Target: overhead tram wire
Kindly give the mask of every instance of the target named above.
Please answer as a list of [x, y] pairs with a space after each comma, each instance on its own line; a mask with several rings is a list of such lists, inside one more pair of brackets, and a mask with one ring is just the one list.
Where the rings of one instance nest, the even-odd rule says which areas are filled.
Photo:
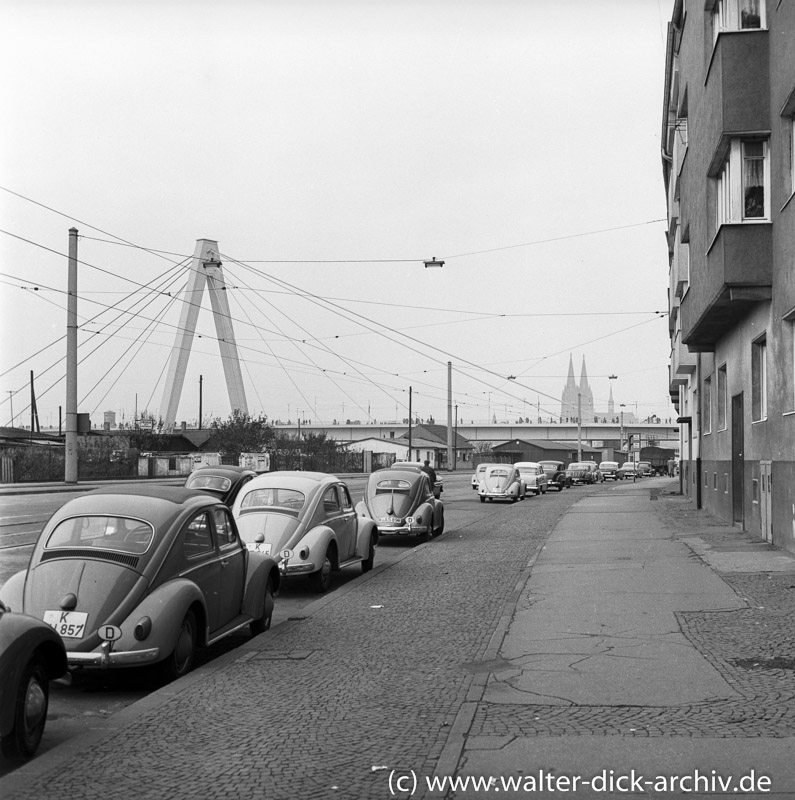
[[[396, 399], [358, 369], [353, 362], [336, 353], [327, 345], [321, 343], [327, 353], [339, 359], [344, 363], [353, 369], [366, 381], [379, 391], [383, 391], [392, 402]], [[360, 405], [356, 399], [352, 397], [339, 386], [328, 374], [323, 371], [324, 376], [356, 406], [363, 413], [369, 418], [371, 418], [370, 414]], [[262, 298], [264, 302], [271, 306], [276, 311], [284, 316], [284, 312], [277, 308], [266, 298]], [[304, 333], [309, 333], [303, 325], [294, 320], [293, 321]], [[296, 342], [292, 342], [293, 346], [301, 352]], [[316, 363], [315, 365], [318, 369], [322, 369]], [[276, 323], [270, 320], [272, 325]]]
[[[278, 285], [282, 285], [294, 290], [296, 294], [323, 308], [327, 306], [339, 310], [335, 313], [396, 344], [400, 344], [380, 330], [370, 328], [357, 319], [365, 320], [372, 325], [379, 324], [359, 313], [344, 309], [334, 303], [293, 285], [288, 282], [263, 273], [236, 259], [225, 254], [218, 255], [270, 280]], [[401, 336], [426, 348], [442, 354], [448, 358], [471, 366], [495, 377], [501, 378], [504, 377], [491, 370], [486, 369], [464, 358], [460, 358], [454, 354], [398, 331], [393, 331]], [[423, 352], [414, 347], [404, 344], [405, 348], [438, 364], [447, 364]], [[538, 389], [524, 386], [528, 390], [544, 396], [557, 402], [557, 399]], [[514, 399], [521, 400], [518, 396]], [[507, 392], [508, 396], [514, 396]]]
[[[106, 305], [94, 300], [87, 300], [86, 302], [105, 306], [104, 310], [100, 312], [92, 318], [83, 322], [80, 326], [93, 338], [103, 332], [105, 328], [114, 322], [120, 317], [124, 315], [143, 316], [138, 313], [125, 309], [110, 322], [106, 323], [100, 331], [94, 331], [86, 330], [85, 326], [92, 323], [108, 310], [112, 310], [116, 309], [127, 299], [133, 295], [129, 295], [111, 306]], [[39, 372], [39, 377], [44, 376], [65, 360], [66, 356], [64, 355], [51, 364], [42, 371]], [[44, 397], [66, 377], [62, 376], [38, 395]], [[92, 355], [100, 349], [105, 342], [100, 342], [95, 348], [81, 359], [78, 363], [82, 364]], [[175, 275], [168, 278], [170, 285], [180, 276]], [[162, 293], [158, 290], [150, 289], [150, 293], [158, 296]], [[132, 306], [139, 304], [146, 298], [138, 298]], [[80, 343], [77, 347], [81, 348], [88, 344], [88, 340]], [[52, 291], [59, 292], [66, 294], [64, 290], [55, 289], [50, 287]], [[17, 392], [24, 390], [24, 385]], [[165, 275], [160, 277], [165, 279]]]

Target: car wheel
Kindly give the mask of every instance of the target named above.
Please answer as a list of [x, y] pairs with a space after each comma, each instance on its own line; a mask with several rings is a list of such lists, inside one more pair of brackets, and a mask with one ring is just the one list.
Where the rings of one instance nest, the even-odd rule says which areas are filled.
[[13, 728], [0, 742], [3, 755], [10, 760], [24, 760], [33, 756], [42, 738], [46, 722], [49, 694], [49, 682], [47, 672], [39, 658], [33, 656], [22, 672], [14, 700]]
[[321, 569], [309, 575], [308, 577], [311, 589], [317, 593], [323, 593], [327, 592], [331, 585], [332, 572], [333, 568], [333, 563], [330, 556], [330, 550], [326, 550]]
[[480, 496], [480, 498], [479, 498], [481, 503], [485, 503], [485, 498], [484, 496]]
[[375, 542], [372, 536], [370, 539], [368, 555], [361, 563], [362, 573], [366, 573], [372, 570], [374, 564], [375, 552]]
[[445, 526], [444, 511], [442, 508], [440, 516], [440, 523], [438, 527], [433, 531], [433, 536], [437, 536], [441, 535], [444, 531]]
[[273, 580], [270, 576], [267, 581], [265, 592], [263, 608], [263, 614], [260, 619], [254, 620], [250, 623], [250, 631], [252, 636], [256, 636], [270, 629], [274, 607], [274, 599]]
[[197, 623], [193, 611], [189, 610], [186, 614], [178, 631], [173, 652], [159, 664], [161, 676], [167, 683], [184, 676], [190, 672], [194, 665], [197, 636]]

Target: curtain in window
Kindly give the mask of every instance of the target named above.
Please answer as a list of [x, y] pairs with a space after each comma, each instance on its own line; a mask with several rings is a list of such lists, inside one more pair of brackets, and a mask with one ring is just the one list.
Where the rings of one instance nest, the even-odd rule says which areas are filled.
[[760, 4], [761, 0], [739, 0], [740, 20], [740, 29], [757, 29], [761, 27], [761, 21]]
[[760, 142], [744, 142], [743, 184], [744, 198], [744, 218], [761, 218], [765, 217], [764, 198], [764, 144]]

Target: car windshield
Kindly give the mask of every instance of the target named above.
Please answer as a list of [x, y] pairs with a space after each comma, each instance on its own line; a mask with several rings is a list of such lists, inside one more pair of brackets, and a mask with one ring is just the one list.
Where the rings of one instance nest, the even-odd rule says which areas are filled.
[[536, 467], [519, 467], [518, 470], [521, 475], [536, 475], [538, 471]]
[[634, 464], [631, 462], [626, 462], [622, 465], [622, 469], [634, 469]]
[[141, 520], [131, 518], [97, 515], [73, 517], [60, 522], [49, 536], [44, 549], [69, 548], [98, 548], [136, 554], [145, 553], [154, 538], [154, 529], [151, 524]]
[[297, 490], [279, 487], [268, 487], [250, 490], [243, 498], [241, 504], [241, 512], [258, 511], [277, 511], [281, 510], [294, 511], [300, 511], [304, 506], [306, 499], [305, 494]]
[[217, 475], [206, 475], [201, 474], [189, 477], [186, 484], [186, 488], [209, 490], [224, 492], [230, 488], [232, 482], [229, 478]]
[[569, 469], [576, 470], [583, 470], [588, 469], [588, 465], [583, 463], [573, 463], [569, 465]]

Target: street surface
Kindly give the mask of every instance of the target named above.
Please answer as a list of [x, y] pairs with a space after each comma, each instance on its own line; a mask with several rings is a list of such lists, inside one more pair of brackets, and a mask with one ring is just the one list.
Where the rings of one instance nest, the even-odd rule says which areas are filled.
[[[0, 779], [3, 800], [213, 798], [447, 798], [457, 800], [492, 797], [660, 798], [682, 800], [730, 797], [792, 799], [795, 795], [795, 557], [694, 510], [692, 502], [678, 494], [678, 480], [662, 478], [578, 487], [512, 504], [480, 504], [465, 475], [445, 476], [446, 533], [424, 544], [394, 542], [379, 548], [374, 571], [339, 582], [329, 595], [316, 596], [270, 631], [210, 660], [189, 675], [96, 722], [88, 732], [62, 742]], [[113, 693], [99, 687], [96, 693], [110, 704]]]

